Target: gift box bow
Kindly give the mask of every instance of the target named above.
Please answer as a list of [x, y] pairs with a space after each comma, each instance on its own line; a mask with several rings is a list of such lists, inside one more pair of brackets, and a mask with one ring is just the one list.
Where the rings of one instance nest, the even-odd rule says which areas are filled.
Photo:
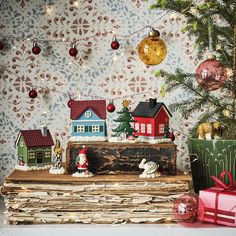
[[[232, 173], [230, 171], [226, 171], [226, 170], [221, 173], [219, 178], [215, 177], [217, 176], [212, 176], [210, 177], [214, 180], [215, 184], [216, 187], [220, 187], [224, 189], [222, 190], [232, 190], [236, 188], [236, 180], [234, 183]], [[223, 182], [223, 179], [226, 174], [228, 175], [229, 181], [229, 185], [227, 185], [227, 184]]]

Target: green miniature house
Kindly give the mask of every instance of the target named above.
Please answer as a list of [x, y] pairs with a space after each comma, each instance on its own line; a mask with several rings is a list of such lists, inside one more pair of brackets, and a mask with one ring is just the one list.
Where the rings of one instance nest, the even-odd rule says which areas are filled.
[[49, 130], [45, 127], [43, 127], [42, 130], [21, 130], [18, 135], [16, 142], [16, 143], [18, 150], [18, 164], [16, 165], [16, 169], [25, 170], [45, 169], [50, 168], [52, 152], [51, 148], [54, 144], [54, 143]]

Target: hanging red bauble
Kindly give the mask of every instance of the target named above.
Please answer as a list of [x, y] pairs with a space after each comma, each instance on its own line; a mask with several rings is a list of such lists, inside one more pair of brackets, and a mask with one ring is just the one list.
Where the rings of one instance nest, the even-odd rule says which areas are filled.
[[175, 136], [173, 130], [169, 135], [169, 137], [172, 141], [172, 143], [175, 139]]
[[38, 43], [34, 43], [32, 49], [32, 53], [36, 55], [37, 55], [41, 52], [41, 48], [36, 44]]
[[187, 226], [192, 226], [197, 227], [195, 226], [203, 221], [204, 213], [204, 205], [197, 195], [195, 194], [185, 194], [175, 199], [173, 207], [173, 214], [176, 221], [181, 224]]
[[0, 42], [0, 50], [3, 50], [5, 45], [4, 44], [1, 40]]
[[196, 70], [196, 77], [198, 84], [208, 91], [213, 91], [219, 89], [224, 84], [227, 79], [227, 71], [224, 65], [216, 59], [215, 55], [209, 55], [207, 60], [203, 61], [198, 67]]
[[69, 52], [70, 56], [75, 57], [77, 56], [78, 52], [78, 50], [77, 50], [75, 45], [73, 45], [69, 50]]
[[71, 107], [73, 101], [74, 100], [70, 98], [70, 99], [67, 104], [70, 109]]
[[111, 113], [113, 113], [115, 110], [115, 106], [112, 100], [110, 101], [109, 102], [109, 103], [107, 107], [107, 111]]
[[120, 46], [119, 42], [117, 40], [115, 36], [111, 44], [111, 48], [114, 50], [117, 50]]
[[29, 97], [34, 99], [35, 98], [37, 97], [37, 91], [34, 89], [33, 89], [29, 91]]

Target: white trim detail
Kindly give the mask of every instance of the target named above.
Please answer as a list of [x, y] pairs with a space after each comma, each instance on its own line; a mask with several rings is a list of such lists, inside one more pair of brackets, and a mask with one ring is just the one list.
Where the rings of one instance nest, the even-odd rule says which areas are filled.
[[15, 169], [23, 171], [29, 171], [46, 170], [51, 168], [52, 166], [53, 165], [48, 165], [37, 167], [39, 166], [28, 166], [26, 165], [22, 166], [17, 164], [16, 166], [15, 164]]
[[90, 136], [92, 137], [88, 136], [72, 136], [74, 137], [70, 137], [69, 141], [75, 142], [82, 141], [86, 142], [89, 141], [107, 141], [107, 137], [105, 136], [102, 137], [98, 136], [99, 137], [95, 136]]
[[87, 122], [105, 122], [105, 120], [72, 120], [72, 123]]
[[140, 133], [146, 133], [146, 129], [145, 125], [146, 127], [145, 123], [141, 123], [140, 127], [141, 125], [140, 129]]
[[147, 124], [147, 134], [151, 134], [152, 132], [152, 124]]

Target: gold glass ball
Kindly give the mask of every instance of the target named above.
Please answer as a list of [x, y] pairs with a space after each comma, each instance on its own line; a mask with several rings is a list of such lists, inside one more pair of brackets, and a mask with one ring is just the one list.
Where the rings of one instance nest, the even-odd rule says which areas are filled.
[[141, 60], [147, 65], [156, 65], [161, 63], [165, 58], [167, 53], [167, 49], [165, 44], [163, 40], [156, 36], [150, 36], [143, 39], [138, 46], [138, 54]]

